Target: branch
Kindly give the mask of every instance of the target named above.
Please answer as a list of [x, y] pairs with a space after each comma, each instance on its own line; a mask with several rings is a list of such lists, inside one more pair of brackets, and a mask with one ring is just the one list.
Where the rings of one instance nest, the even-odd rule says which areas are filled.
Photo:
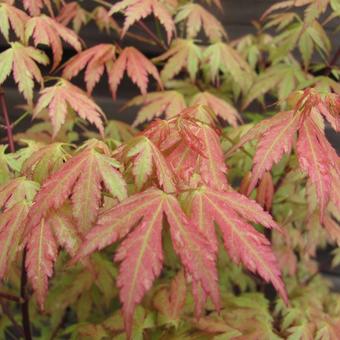
[[20, 295], [24, 302], [23, 302], [21, 310], [22, 312], [22, 320], [24, 332], [25, 340], [32, 340], [29, 311], [29, 301], [26, 295], [27, 274], [26, 271], [25, 267], [26, 257], [26, 248], [24, 248], [23, 253], [22, 259], [21, 276], [21, 280]]

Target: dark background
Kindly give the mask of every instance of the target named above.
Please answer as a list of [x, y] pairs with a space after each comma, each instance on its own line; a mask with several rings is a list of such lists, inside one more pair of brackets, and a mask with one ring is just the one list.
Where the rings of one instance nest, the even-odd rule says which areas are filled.
[[[248, 33], [252, 33], [256, 32], [252, 22], [258, 20], [265, 10], [271, 5], [278, 1], [268, 0], [222, 0], [224, 13], [220, 13], [214, 6], [210, 7], [224, 25], [230, 40], [236, 39]], [[124, 80], [122, 85], [118, 88], [118, 100], [112, 101], [111, 95], [107, 87], [107, 79], [102, 79], [95, 89], [93, 95], [96, 102], [103, 110], [109, 119], [114, 119], [132, 122], [135, 116], [136, 110], [132, 109], [123, 111], [120, 110], [121, 106], [129, 99], [138, 94], [136, 88], [130, 81]], [[26, 103], [24, 99], [19, 93], [16, 86], [12, 79], [8, 79], [3, 86], [12, 122], [23, 112], [18, 106]], [[91, 23], [82, 28], [79, 34], [88, 48], [99, 43], [110, 43], [118, 37], [101, 33], [95, 25]], [[318, 257], [320, 264], [321, 271], [333, 281], [336, 290], [340, 291], [340, 268], [330, 268], [330, 249], [319, 253]], [[134, 40], [124, 39], [121, 45], [126, 46], [132, 44], [137, 47], [150, 58], [160, 54], [161, 50], [157, 47], [153, 47], [148, 44], [144, 44], [138, 43]], [[335, 54], [339, 47], [339, 33], [333, 33], [337, 22], [333, 21], [328, 26], [327, 30], [333, 46], [333, 50], [331, 56]], [[340, 137], [331, 131], [327, 131], [330, 140], [339, 153], [340, 149]], [[98, 5], [94, 1], [88, 0], [83, 1], [79, 1], [82, 7], [90, 10]], [[66, 46], [63, 61], [67, 61], [76, 52]], [[29, 126], [31, 120], [27, 119], [17, 127], [16, 132], [23, 130]], [[81, 76], [71, 80], [84, 89], [83, 74]], [[0, 36], [0, 51], [4, 50], [8, 47], [4, 39]], [[5, 135], [3, 129], [1, 132], [1, 143], [7, 142], [4, 139]], [[143, 34], [136, 25], [130, 30]], [[152, 29], [153, 22], [147, 18], [146, 21]], [[121, 24], [124, 17], [120, 17], [117, 21]], [[255, 106], [249, 108], [256, 110]], [[46, 53], [50, 55], [50, 53], [47, 49]]]

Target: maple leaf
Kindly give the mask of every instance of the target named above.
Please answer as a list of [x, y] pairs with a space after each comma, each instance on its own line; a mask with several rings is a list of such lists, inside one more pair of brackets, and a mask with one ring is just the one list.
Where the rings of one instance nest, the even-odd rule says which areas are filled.
[[32, 153], [24, 162], [22, 166], [21, 172], [28, 178], [34, 180], [35, 182], [42, 183], [45, 179], [58, 170], [66, 159], [67, 155], [64, 149], [65, 144], [61, 143], [55, 143], [53, 144], [47, 145], [40, 148], [35, 152]]
[[101, 109], [79, 88], [64, 79], [60, 79], [55, 85], [46, 88], [41, 91], [39, 99], [35, 107], [33, 117], [35, 117], [41, 113], [45, 109], [47, 109], [53, 126], [53, 136], [54, 138], [64, 123], [69, 109], [73, 110], [75, 112], [82, 118], [94, 124], [103, 136], [104, 130], [102, 119], [105, 116]]
[[163, 60], [169, 59], [166, 63], [161, 72], [161, 79], [165, 82], [175, 77], [184, 68], [187, 70], [192, 80], [195, 80], [198, 70], [201, 59], [201, 50], [199, 46], [195, 45], [194, 41], [181, 39], [175, 39], [172, 43], [168, 51], [167, 51], [158, 57], [153, 59], [154, 62], [165, 61]]
[[302, 79], [308, 81], [300, 65], [295, 63], [289, 64], [278, 63], [268, 68], [256, 78], [254, 82], [243, 100], [242, 108], [248, 107], [251, 102], [256, 99], [261, 99], [264, 94], [270, 91], [274, 90], [282, 104], [285, 105], [287, 99], [289, 101], [289, 95], [295, 90], [299, 83]]
[[172, 280], [168, 288], [163, 287], [157, 291], [153, 299], [153, 304], [157, 310], [161, 313], [158, 317], [158, 321], [161, 325], [164, 324], [172, 324], [177, 327], [185, 304], [186, 298], [186, 285], [184, 272], [181, 269]]
[[44, 310], [44, 302], [47, 294], [48, 286], [48, 279], [52, 276], [54, 264], [58, 255], [58, 246], [65, 247], [71, 256], [75, 255], [76, 250], [80, 244], [80, 238], [77, 229], [67, 208], [62, 208], [57, 211], [50, 211], [38, 224], [31, 228], [25, 242], [27, 249], [26, 260], [25, 265], [27, 272], [28, 279], [31, 284], [36, 295], [37, 301], [41, 309]]
[[151, 125], [144, 133], [166, 156], [167, 161], [173, 169], [177, 176], [182, 178], [181, 185], [187, 185], [190, 181], [190, 176], [195, 172], [197, 180], [210, 186], [223, 189], [228, 187], [226, 176], [227, 169], [224, 160], [223, 153], [221, 149], [219, 136], [216, 132], [213, 117], [214, 115], [208, 107], [202, 105], [186, 108], [173, 118], [165, 122], [159, 121]]
[[24, 177], [19, 177], [12, 180], [0, 187], [0, 207], [2, 211], [0, 215], [0, 245], [1, 249], [0, 258], [0, 279], [2, 279], [6, 276], [7, 272], [20, 249], [20, 244], [22, 241], [25, 231], [26, 220], [29, 209], [30, 206], [39, 186], [35, 182], [29, 181]]
[[[328, 100], [328, 94], [324, 99], [314, 90], [308, 89], [299, 94], [294, 110], [282, 112], [269, 119], [259, 123], [245, 134], [237, 145], [231, 148], [231, 152], [253, 139], [259, 139], [257, 149], [255, 155], [252, 176], [247, 193], [250, 194], [263, 174], [271, 169], [274, 164], [278, 163], [283, 154], [290, 153], [296, 134], [298, 134], [296, 145], [297, 155], [301, 169], [308, 174], [311, 182], [315, 185], [320, 209], [320, 218], [323, 219], [324, 212], [330, 199], [336, 204], [336, 196], [331, 193], [338, 190], [339, 184], [337, 178], [340, 174], [339, 159], [336, 152], [326, 139], [323, 129], [324, 129], [322, 115], [331, 121], [334, 126], [337, 126], [338, 119], [335, 113], [340, 107], [332, 105], [337, 102], [337, 96], [332, 95]], [[334, 103], [329, 106], [329, 102]]]
[[219, 307], [219, 297], [217, 283], [217, 275], [214, 263], [214, 257], [211, 251], [210, 246], [183, 212], [177, 200], [173, 196], [155, 188], [151, 188], [145, 191], [135, 194], [113, 208], [101, 214], [96, 225], [87, 235], [75, 259], [79, 259], [105, 247], [128, 235], [119, 247], [115, 255], [115, 260], [121, 262], [117, 283], [120, 288], [120, 297], [123, 304], [123, 312], [127, 333], [130, 334], [135, 306], [141, 301], [144, 295], [151, 287], [153, 282], [159, 275], [162, 269], [163, 257], [161, 237], [163, 216], [165, 214], [169, 223], [174, 249], [180, 258], [186, 272], [195, 284], [200, 284], [206, 294], [211, 297], [215, 305]]
[[84, 69], [86, 69], [84, 78], [86, 83], [87, 92], [91, 94], [95, 86], [98, 82], [103, 74], [105, 69], [109, 75], [112, 65], [115, 59], [116, 49], [114, 45], [110, 44], [99, 44], [76, 55], [69, 60], [64, 66], [63, 77], [69, 80], [76, 76]]
[[39, 16], [44, 6], [46, 6], [51, 14], [52, 13], [53, 13], [52, 9], [52, 5], [50, 0], [22, 0], [23, 4], [25, 9], [28, 10], [31, 16]]
[[115, 197], [122, 201], [126, 196], [126, 190], [125, 183], [120, 174], [115, 168], [119, 167], [119, 163], [114, 159], [109, 157], [110, 153], [106, 145], [98, 141], [90, 140], [86, 146], [75, 156], [70, 159], [65, 163], [43, 183], [42, 187], [37, 195], [29, 216], [29, 226], [32, 228], [39, 224], [49, 211], [51, 209], [58, 209], [71, 196], [73, 212], [75, 218], [80, 232], [84, 232], [90, 229], [97, 216], [101, 200], [101, 188], [103, 186]]
[[329, 156], [324, 153], [328, 151], [320, 142], [324, 136], [320, 134], [312, 120], [307, 118], [299, 132], [299, 138], [297, 144], [297, 153], [301, 169], [307, 173], [311, 181], [315, 186], [319, 200], [321, 218], [329, 200], [332, 182], [330, 167], [333, 163], [329, 160]]
[[119, 56], [113, 65], [110, 70], [109, 77], [109, 82], [111, 91], [113, 98], [115, 98], [118, 86], [122, 79], [124, 74], [125, 70], [133, 83], [137, 85], [141, 92], [144, 96], [147, 92], [148, 80], [148, 74], [152, 75], [157, 82], [161, 88], [163, 87], [156, 67], [140, 52], [136, 48], [132, 47], [126, 47], [121, 51]]
[[230, 104], [224, 100], [206, 91], [205, 92], [201, 92], [197, 94], [192, 98], [191, 105], [206, 105], [210, 107], [216, 114], [218, 116], [227, 121], [231, 126], [237, 126], [237, 120], [242, 120], [237, 110]]
[[271, 210], [274, 193], [274, 187], [272, 178], [271, 173], [267, 172], [262, 176], [256, 195], [256, 200], [265, 210], [269, 211]]
[[65, 3], [63, 5], [58, 16], [57, 15], [56, 20], [65, 26], [67, 26], [71, 21], [72, 23], [73, 29], [75, 32], [79, 32], [82, 26], [87, 23], [88, 19], [88, 13], [80, 6], [78, 2], [74, 1], [73, 2]]
[[15, 7], [5, 3], [0, 3], [0, 31], [8, 42], [9, 40], [9, 31], [10, 25], [18, 38], [22, 41], [24, 40], [25, 24], [29, 18], [26, 13], [19, 9]]
[[158, 0], [122, 0], [112, 6], [109, 12], [109, 15], [119, 12], [123, 12], [126, 18], [124, 24], [122, 32], [122, 36], [124, 36], [129, 28], [136, 22], [152, 14], [155, 16], [164, 27], [167, 33], [167, 39], [169, 44], [175, 31], [175, 26], [170, 13], [166, 6], [162, 2]]
[[39, 187], [37, 183], [28, 180], [24, 177], [18, 177], [11, 180], [0, 187], [0, 208], [4, 211], [13, 207], [16, 203], [25, 202], [32, 203], [34, 197]]
[[15, 42], [10, 44], [10, 48], [0, 54], [0, 84], [3, 83], [12, 71], [15, 82], [18, 84], [19, 90], [24, 96], [28, 102], [32, 102], [34, 85], [33, 78], [43, 86], [43, 79], [40, 71], [36, 63], [47, 65], [49, 61], [46, 55], [41, 51], [32, 47], [25, 46], [18, 42]]
[[244, 196], [232, 191], [222, 191], [206, 187], [201, 187], [191, 193], [186, 203], [191, 217], [194, 222], [210, 241], [215, 252], [217, 252], [217, 238], [215, 235], [215, 229], [214, 222], [217, 223], [222, 233], [225, 247], [229, 255], [234, 262], [244, 264], [246, 268], [253, 272], [257, 272], [264, 280], [272, 282], [275, 287], [286, 302], [288, 298], [280, 275], [275, 256], [270, 247], [270, 243], [266, 238], [246, 221], [250, 221], [262, 224], [269, 228], [278, 228], [272, 217], [268, 214], [254, 201], [248, 199]]
[[209, 80], [215, 82], [219, 77], [219, 72], [222, 72], [224, 74], [230, 74], [233, 79], [240, 87], [243, 91], [247, 91], [252, 83], [253, 73], [249, 65], [235, 49], [227, 44], [222, 42], [218, 42], [211, 45], [205, 49], [203, 56], [203, 61], [207, 63], [206, 67], [208, 68], [209, 72], [208, 74]]
[[37, 46], [40, 44], [51, 46], [53, 52], [53, 56], [54, 62], [53, 61], [52, 71], [55, 70], [62, 60], [63, 48], [61, 39], [62, 39], [71, 45], [77, 52], [81, 52], [81, 43], [76, 33], [59, 23], [55, 20], [45, 15], [42, 15], [38, 17], [34, 17], [27, 21], [26, 26], [25, 34], [27, 41], [31, 36], [33, 37], [34, 45]]
[[152, 175], [154, 167], [159, 185], [167, 192], [176, 192], [175, 180], [175, 176], [162, 154], [150, 139], [144, 136], [141, 137], [137, 137], [130, 141], [127, 145], [121, 152], [123, 152], [127, 162], [132, 162], [132, 171], [136, 184], [138, 190], [140, 190]]
[[176, 115], [186, 107], [185, 99], [181, 93], [176, 91], [160, 91], [158, 92], [151, 92], [145, 95], [138, 96], [134, 98], [127, 103], [125, 107], [138, 106], [142, 105], [142, 108], [138, 111], [137, 116], [133, 124], [135, 126], [158, 117], [164, 114], [166, 119], [168, 119]]
[[258, 148], [253, 161], [252, 179], [248, 188], [248, 193], [252, 192], [258, 181], [266, 171], [270, 170], [275, 163], [276, 165], [284, 154], [290, 153], [292, 147], [293, 139], [298, 127], [299, 117], [293, 114], [293, 112], [287, 112], [286, 119], [273, 126], [264, 133], [258, 145]]
[[224, 189], [228, 187], [226, 176], [227, 169], [225, 164], [222, 150], [221, 150], [219, 137], [212, 127], [205, 124], [200, 124], [200, 128], [198, 130], [198, 138], [202, 141], [203, 149], [203, 155], [200, 156], [199, 163], [200, 174], [202, 178], [203, 182], [214, 188]]
[[112, 29], [117, 32], [121, 32], [121, 28], [120, 27], [117, 23], [109, 14], [108, 10], [102, 6], [97, 6], [92, 12], [92, 14], [96, 23], [98, 27], [101, 31], [105, 31], [110, 34], [111, 29]]
[[195, 3], [189, 3], [179, 8], [179, 9], [175, 18], [175, 22], [178, 23], [186, 20], [186, 31], [188, 38], [195, 38], [198, 34], [202, 28], [209, 39], [212, 42], [218, 41], [227, 36], [227, 35], [221, 23], [209, 12], [200, 5]]

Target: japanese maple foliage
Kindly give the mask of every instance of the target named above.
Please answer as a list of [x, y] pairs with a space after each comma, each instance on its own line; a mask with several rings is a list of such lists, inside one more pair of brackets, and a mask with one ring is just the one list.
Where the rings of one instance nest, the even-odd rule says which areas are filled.
[[[49, 0], [0, 0], [0, 40], [6, 45], [0, 55], [0, 103], [2, 118], [0, 128], [5, 132], [0, 147], [0, 338], [135, 339], [338, 339], [340, 298], [320, 272], [317, 259], [320, 249], [332, 250], [334, 266], [340, 264], [340, 159], [326, 132], [340, 130], [339, 51], [333, 51], [327, 32], [340, 14], [336, 1], [281, 1], [268, 8], [256, 24], [253, 32], [231, 41], [220, 18], [223, 14], [223, 2], [219, 0], [186, 1], [166, 0], [69, 1]], [[115, 106], [126, 88], [129, 83], [138, 95], [125, 101], [119, 111], [101, 108], [97, 91], [103, 86]], [[11, 79], [25, 103], [18, 109], [26, 111], [20, 116], [5, 102]], [[98, 41], [88, 41], [86, 29], [101, 30]], [[116, 119], [125, 115], [125, 110], [129, 110], [125, 123]], [[133, 109], [136, 115], [129, 121]]]

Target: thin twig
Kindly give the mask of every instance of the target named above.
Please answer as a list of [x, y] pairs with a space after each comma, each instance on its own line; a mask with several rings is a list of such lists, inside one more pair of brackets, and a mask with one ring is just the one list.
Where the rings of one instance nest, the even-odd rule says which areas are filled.
[[21, 298], [21, 297], [6, 293], [0, 292], [0, 299], [2, 298], [12, 301], [20, 303], [24, 302], [23, 301]]
[[7, 135], [10, 152], [15, 152], [14, 140], [13, 136], [12, 127], [10, 123], [7, 106], [5, 96], [5, 94], [2, 88], [0, 88], [0, 98], [2, 114], [4, 118], [6, 131], [7, 131]]
[[4, 315], [6, 315], [9, 320], [10, 320], [13, 325], [15, 329], [19, 334], [23, 336], [24, 334], [22, 327], [19, 325], [11, 313], [11, 311], [9, 310], [7, 305], [0, 299], [0, 304]]
[[337, 62], [340, 57], [340, 46], [335, 53], [332, 58], [329, 62], [327, 66], [326, 76], [329, 76], [331, 72], [333, 66], [335, 66]]

